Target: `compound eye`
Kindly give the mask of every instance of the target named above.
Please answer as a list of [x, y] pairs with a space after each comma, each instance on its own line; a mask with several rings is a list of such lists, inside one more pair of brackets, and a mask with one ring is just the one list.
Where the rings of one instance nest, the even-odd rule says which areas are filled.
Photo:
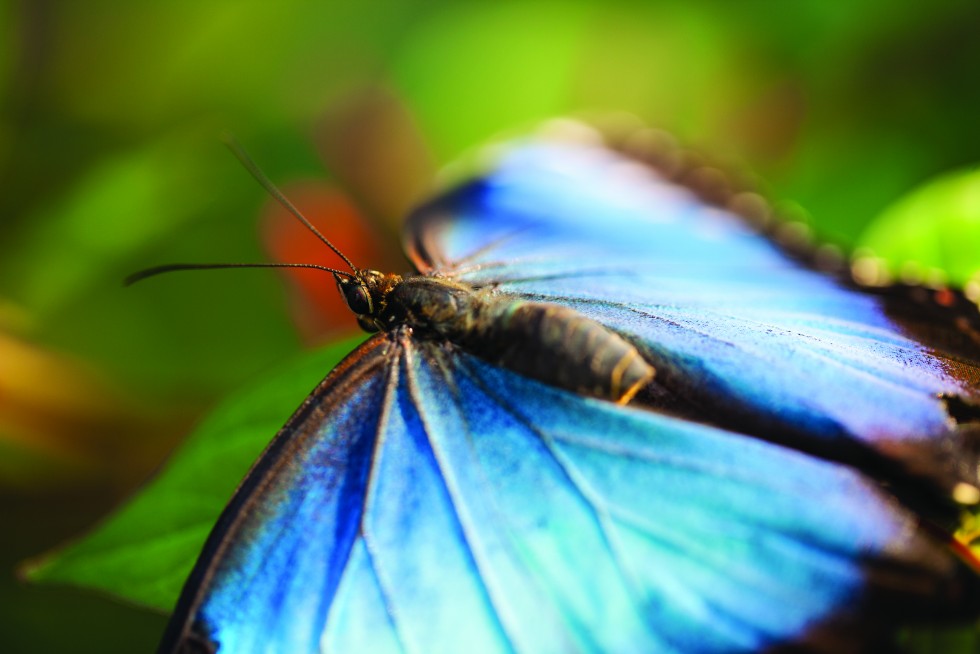
[[379, 331], [379, 328], [372, 318], [362, 315], [358, 315], [357, 318], [358, 323], [361, 328], [368, 333], [374, 333]]
[[373, 313], [373, 305], [368, 288], [363, 284], [342, 284], [341, 289], [348, 306], [355, 314], [362, 315], [369, 315]]

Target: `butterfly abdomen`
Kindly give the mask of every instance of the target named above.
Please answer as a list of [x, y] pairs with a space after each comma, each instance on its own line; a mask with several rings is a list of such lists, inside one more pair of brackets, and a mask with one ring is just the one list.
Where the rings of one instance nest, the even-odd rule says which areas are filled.
[[607, 328], [566, 307], [555, 305], [500, 298], [494, 298], [484, 303], [482, 319], [478, 323], [469, 349], [481, 357], [520, 373], [580, 393], [626, 403], [654, 378], [654, 369], [629, 342]]
[[432, 278], [407, 278], [388, 299], [392, 311], [398, 312], [397, 322], [410, 325], [422, 335], [445, 339], [490, 362], [544, 382], [579, 393], [625, 403], [653, 379], [654, 369], [629, 342], [611, 330], [567, 307], [519, 300], [511, 297], [489, 295], [449, 281]]

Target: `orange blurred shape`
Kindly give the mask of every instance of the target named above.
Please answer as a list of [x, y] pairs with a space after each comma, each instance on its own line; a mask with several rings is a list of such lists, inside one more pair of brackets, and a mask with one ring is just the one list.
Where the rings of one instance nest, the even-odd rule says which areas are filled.
[[[310, 181], [287, 184], [281, 190], [308, 220], [359, 268], [383, 268], [389, 263], [374, 231], [351, 201], [341, 192], [327, 183]], [[321, 342], [340, 333], [358, 330], [357, 322], [338, 292], [333, 276], [323, 271], [307, 269], [284, 269], [283, 273], [288, 277], [290, 289], [290, 310], [303, 338], [309, 343]], [[347, 265], [282, 206], [270, 200], [262, 212], [262, 240], [273, 261], [291, 263], [313, 263], [347, 271]]]
[[956, 305], [957, 301], [957, 297], [955, 293], [949, 289], [939, 289], [934, 294], [935, 302], [941, 306], [946, 307], [952, 307]]
[[85, 362], [51, 351], [0, 330], [0, 458], [0, 487], [49, 488], [66, 485], [91, 484], [130, 486], [160, 460], [169, 443], [163, 436], [175, 433], [175, 426], [143, 411], [107, 378]]

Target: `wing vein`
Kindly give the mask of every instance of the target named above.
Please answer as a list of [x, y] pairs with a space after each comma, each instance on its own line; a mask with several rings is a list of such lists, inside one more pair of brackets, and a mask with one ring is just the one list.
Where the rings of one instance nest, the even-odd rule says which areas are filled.
[[[394, 403], [401, 363], [401, 358], [396, 350], [388, 360], [392, 362], [389, 368], [374, 439], [374, 446], [371, 453], [371, 464], [361, 509], [358, 532], [364, 543], [365, 551], [381, 595], [388, 620], [393, 626], [393, 634], [402, 652], [409, 652], [404, 637], [400, 630], [395, 610], [392, 604], [391, 595], [376, 557], [375, 550], [369, 530], [365, 528], [365, 520], [371, 505], [376, 501], [377, 483], [379, 472], [380, 455], [386, 439], [384, 426], [388, 421]], [[353, 545], [347, 554], [347, 563], [353, 549]]]
[[552, 439], [491, 389], [471, 370], [466, 362], [461, 362], [472, 381], [477, 385], [503, 409], [538, 438], [571, 486], [588, 507], [596, 523], [603, 543], [610, 555], [617, 571], [626, 588], [635, 601], [637, 606], [642, 605], [642, 594], [639, 590], [635, 579], [626, 568], [623, 557], [612, 535], [611, 521], [607, 510], [600, 506], [601, 503], [587, 487], [580, 475], [573, 471], [575, 467], [557, 452]]
[[[486, 571], [471, 542], [473, 528], [467, 526], [467, 521], [459, 510], [463, 503], [460, 493], [454, 486], [446, 472], [449, 467], [431, 435], [433, 431], [430, 420], [426, 416], [424, 408], [425, 404], [421, 396], [412, 363], [408, 360], [406, 367], [409, 393], [418, 412], [425, 434], [425, 438], [438, 468], [439, 477], [449, 497], [453, 515], [458, 526], [462, 542], [470, 560], [478, 572], [479, 585], [493, 610], [494, 620], [507, 642], [510, 651], [517, 652], [513, 637], [502, 618], [500, 609], [485, 580]], [[407, 343], [404, 349], [407, 360], [414, 352]], [[441, 370], [445, 377], [447, 371]]]

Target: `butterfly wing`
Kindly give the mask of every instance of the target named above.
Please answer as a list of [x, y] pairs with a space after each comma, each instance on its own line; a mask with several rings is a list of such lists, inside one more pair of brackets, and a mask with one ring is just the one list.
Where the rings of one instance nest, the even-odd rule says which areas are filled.
[[[262, 642], [270, 643], [269, 651], [308, 651], [309, 634], [315, 630], [310, 613], [321, 603], [320, 597], [335, 592], [344, 558], [353, 546], [360, 523], [362, 500], [378, 426], [387, 368], [383, 338], [375, 338], [364, 344], [337, 366], [290, 419], [253, 467], [216, 524], [184, 588], [159, 649], [160, 653], [213, 652], [212, 640], [226, 643], [222, 652], [264, 652]], [[291, 570], [302, 571], [304, 576], [292, 575]]]
[[466, 652], [547, 654], [553, 652], [749, 652], [783, 643], [803, 643], [828, 652], [860, 622], [864, 636], [876, 616], [932, 615], [972, 605], [973, 577], [941, 546], [919, 531], [914, 518], [855, 471], [748, 437], [650, 412], [577, 396], [518, 376], [439, 343], [415, 341], [406, 329], [368, 341], [323, 382], [260, 459], [217, 525], [185, 589], [161, 652], [271, 653], [346, 652]]
[[[507, 152], [493, 171], [417, 212], [406, 226], [406, 248], [418, 268], [527, 299], [567, 305], [626, 336], [656, 368], [660, 386], [696, 408], [688, 415], [884, 473], [926, 477], [947, 496], [960, 483], [977, 483], [976, 439], [980, 400], [980, 339], [974, 306], [972, 320], [936, 322], [899, 297], [869, 294], [838, 278], [811, 270], [758, 234], [744, 219], [706, 203], [680, 185], [665, 181], [650, 168], [605, 149], [582, 145], [531, 143]], [[949, 403], [967, 409], [956, 415]]]

